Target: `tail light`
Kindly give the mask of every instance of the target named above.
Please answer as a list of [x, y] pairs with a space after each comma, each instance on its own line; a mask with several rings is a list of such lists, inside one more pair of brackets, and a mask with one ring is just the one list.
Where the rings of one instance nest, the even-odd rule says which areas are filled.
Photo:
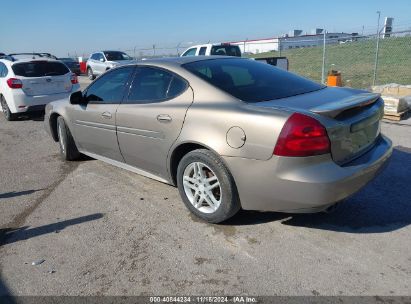
[[77, 75], [73, 73], [71, 76], [71, 83], [74, 84], [78, 84], [78, 79]]
[[274, 155], [282, 156], [297, 157], [311, 156], [330, 153], [330, 141], [326, 131], [325, 127], [312, 117], [297, 113], [293, 113], [289, 118], [283, 127], [274, 150]]
[[19, 89], [23, 87], [23, 84], [21, 80], [19, 79], [13, 78], [9, 78], [8, 80], [7, 78], [7, 83], [9, 87], [9, 88], [14, 89]]

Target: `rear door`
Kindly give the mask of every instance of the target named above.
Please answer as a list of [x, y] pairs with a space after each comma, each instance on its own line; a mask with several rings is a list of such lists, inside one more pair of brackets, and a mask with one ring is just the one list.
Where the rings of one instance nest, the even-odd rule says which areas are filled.
[[128, 85], [129, 79], [134, 70], [134, 66], [128, 66], [113, 70], [105, 74], [90, 85], [83, 94], [85, 99], [88, 101], [87, 105], [72, 105], [70, 116], [72, 119], [73, 131], [76, 142], [82, 151], [94, 154], [114, 160], [124, 162], [118, 146], [116, 131], [116, 111], [122, 99]]
[[70, 92], [72, 88], [71, 77], [71, 72], [63, 63], [56, 61], [44, 61], [36, 60], [36, 61], [16, 63], [12, 66], [14, 74], [19, 77], [23, 84], [23, 88], [22, 89], [26, 95], [35, 96], [57, 94]]
[[150, 173], [166, 178], [167, 174], [166, 160], [169, 149], [179, 135], [183, 124], [186, 112], [193, 101], [193, 93], [187, 82], [183, 79], [171, 72], [160, 68], [143, 66], [137, 68], [128, 96], [118, 108], [116, 118], [118, 140], [122, 154], [126, 163]]

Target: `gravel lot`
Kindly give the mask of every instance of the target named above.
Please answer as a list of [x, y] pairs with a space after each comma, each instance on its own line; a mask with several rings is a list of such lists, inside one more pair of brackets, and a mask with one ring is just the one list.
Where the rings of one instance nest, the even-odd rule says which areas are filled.
[[[223, 225], [206, 224], [191, 216], [180, 200], [177, 189], [95, 160], [64, 163], [59, 158], [58, 147], [44, 131], [42, 117], [31, 116], [14, 122], [8, 122], [0, 115], [0, 214], [1, 236], [0, 259], [1, 263], [0, 294], [32, 295], [241, 295], [411, 295], [411, 119], [399, 124], [383, 123], [383, 132], [394, 141], [395, 150], [388, 168], [375, 180], [331, 214], [297, 215], [275, 213], [243, 212]], [[30, 263], [40, 259], [46, 260], [41, 264], [33, 267]]]

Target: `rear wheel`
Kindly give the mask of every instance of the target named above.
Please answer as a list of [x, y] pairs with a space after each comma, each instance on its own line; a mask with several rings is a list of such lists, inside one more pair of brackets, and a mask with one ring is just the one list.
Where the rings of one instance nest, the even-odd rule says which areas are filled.
[[218, 223], [228, 219], [237, 213], [240, 208], [240, 204], [234, 180], [230, 173], [220, 158], [209, 150], [200, 149], [187, 153], [180, 162], [177, 171], [177, 182], [180, 194], [187, 208], [198, 217], [210, 223]]
[[5, 99], [3, 96], [0, 96], [0, 101], [4, 116], [5, 116], [6, 120], [11, 121], [15, 120], [17, 117], [17, 115], [11, 112], [10, 108], [9, 108]]
[[70, 161], [79, 159], [80, 155], [81, 155], [77, 148], [73, 138], [70, 131], [65, 123], [64, 118], [60, 116], [57, 120], [57, 131], [59, 142], [61, 156], [62, 156], [63, 160], [67, 160]]
[[88, 77], [90, 80], [94, 80], [95, 79], [95, 75], [94, 77], [93, 71], [91, 67], [88, 67], [87, 72]]

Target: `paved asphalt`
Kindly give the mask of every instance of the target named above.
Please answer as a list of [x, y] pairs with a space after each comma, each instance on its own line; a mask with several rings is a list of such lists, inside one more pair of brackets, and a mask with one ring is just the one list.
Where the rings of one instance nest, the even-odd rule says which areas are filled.
[[[409, 120], [400, 124], [383, 124], [382, 131], [394, 141], [395, 149], [390, 164], [380, 176], [330, 214], [295, 215], [275, 213], [243, 212], [223, 225], [213, 225], [202, 222], [190, 215], [179, 198], [177, 189], [95, 160], [66, 163], [60, 160], [58, 147], [44, 131], [42, 117], [29, 117], [8, 123], [0, 114], [0, 268], [0, 294], [31, 295], [240, 295], [411, 295], [411, 125]], [[42, 259], [46, 261], [35, 267], [30, 263]]]

